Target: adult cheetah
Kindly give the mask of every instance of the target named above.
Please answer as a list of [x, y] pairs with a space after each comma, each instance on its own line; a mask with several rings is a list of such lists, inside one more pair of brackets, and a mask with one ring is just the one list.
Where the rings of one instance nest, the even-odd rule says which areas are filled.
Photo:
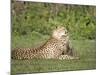
[[78, 59], [78, 57], [75, 57], [73, 51], [73, 50], [70, 46], [70, 44], [68, 32], [65, 27], [58, 26], [54, 31], [53, 29], [53, 32], [51, 36], [46, 43], [41, 46], [37, 48], [17, 48], [13, 50], [12, 49], [11, 55], [12, 59], [31, 59], [35, 58], [48, 59]]

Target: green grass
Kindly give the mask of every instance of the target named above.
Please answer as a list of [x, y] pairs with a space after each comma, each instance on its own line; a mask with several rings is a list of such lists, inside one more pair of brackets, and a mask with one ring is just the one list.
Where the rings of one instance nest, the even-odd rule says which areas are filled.
[[[56, 26], [61, 25], [65, 27], [68, 31], [72, 39], [94, 39], [96, 38], [95, 34], [96, 30], [96, 11], [95, 13], [96, 7], [94, 6], [85, 6], [69, 5], [46, 3], [26, 2], [22, 3], [14, 1], [13, 3], [12, 1], [12, 9], [14, 12], [14, 13], [12, 12], [12, 47], [10, 48], [22, 47], [20, 48], [27, 47], [36, 47], [40, 45], [46, 41], [49, 37], [49, 36], [52, 31], [52, 30], [56, 28]], [[42, 72], [61, 71], [80, 70], [91, 69], [95, 69], [96, 67], [96, 47], [95, 40], [72, 40], [72, 43], [75, 49], [78, 53], [80, 57], [80, 60], [49, 60], [41, 59], [35, 60], [37, 59], [29, 60], [12, 60], [11, 63], [11, 71], [12, 75], [16, 74], [17, 73], [31, 73]]]
[[[11, 63], [11, 71], [12, 75], [16, 74], [17, 73], [31, 73], [44, 72], [59, 71], [67, 71], [80, 70], [84, 70], [95, 69], [96, 67], [96, 47], [95, 40], [73, 40], [72, 43], [74, 47], [78, 53], [80, 57], [80, 60], [61, 60], [47, 59], [49, 60], [44, 59], [40, 59], [24, 60], [12, 60]], [[12, 48], [19, 47], [29, 47], [36, 46], [42, 42], [46, 42], [44, 41], [49, 37], [47, 36], [39, 38], [41, 36], [35, 37], [24, 36], [24, 38], [22, 37], [18, 37], [12, 38]]]

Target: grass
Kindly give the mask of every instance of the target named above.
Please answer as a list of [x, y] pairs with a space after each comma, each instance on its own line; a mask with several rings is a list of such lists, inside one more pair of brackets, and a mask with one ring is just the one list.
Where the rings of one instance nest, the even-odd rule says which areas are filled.
[[[84, 70], [95, 69], [96, 67], [96, 47], [95, 40], [73, 40], [72, 43], [74, 47], [80, 56], [80, 60], [61, 60], [47, 59], [49, 60], [44, 59], [40, 59], [24, 60], [12, 60], [11, 63], [11, 74], [14, 75], [17, 73], [30, 73], [45, 72], [60, 71], [67, 71], [80, 70]], [[13, 37], [12, 40], [12, 48], [19, 47], [29, 47], [36, 46], [42, 42], [46, 42], [45, 41], [48, 37], [49, 36], [41, 37], [40, 36], [36, 37], [25, 36], [23, 37]]]

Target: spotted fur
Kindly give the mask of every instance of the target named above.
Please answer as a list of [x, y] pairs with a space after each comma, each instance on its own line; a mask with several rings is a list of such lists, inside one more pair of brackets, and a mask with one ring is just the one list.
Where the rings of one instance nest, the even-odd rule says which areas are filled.
[[41, 46], [37, 48], [19, 48], [12, 50], [12, 58], [15, 59], [30, 59], [37, 58], [40, 59], [38, 58], [45, 59], [77, 59], [77, 58], [73, 56], [73, 52], [72, 48], [70, 48], [69, 42], [69, 38], [67, 30], [63, 27], [58, 27], [58, 28], [54, 30], [50, 39], [48, 39], [48, 41], [44, 44]]

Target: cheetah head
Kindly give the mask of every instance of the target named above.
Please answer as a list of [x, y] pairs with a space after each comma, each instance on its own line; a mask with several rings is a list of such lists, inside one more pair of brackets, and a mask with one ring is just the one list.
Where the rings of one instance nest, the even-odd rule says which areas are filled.
[[53, 32], [52, 37], [58, 39], [58, 40], [64, 38], [66, 38], [68, 36], [68, 32], [66, 28], [61, 26], [58, 26]]

